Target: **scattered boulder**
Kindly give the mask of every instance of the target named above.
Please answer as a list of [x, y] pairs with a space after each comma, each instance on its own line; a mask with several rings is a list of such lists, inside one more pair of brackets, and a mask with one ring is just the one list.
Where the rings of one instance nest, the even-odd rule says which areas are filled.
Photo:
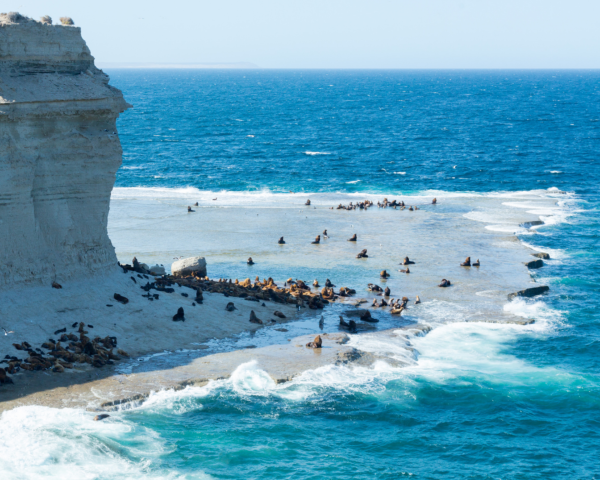
[[207, 274], [207, 266], [206, 261], [204, 257], [191, 257], [179, 260], [178, 260], [171, 265], [171, 271], [174, 276], [195, 275], [201, 277], [205, 277]]
[[533, 256], [542, 259], [546, 259], [546, 260], [550, 259], [550, 255], [548, 253], [540, 252], [539, 253], [531, 254]]
[[111, 416], [108, 414], [98, 414], [100, 415], [96, 415], [93, 420], [96, 421], [100, 421], [104, 419], [108, 418]]
[[549, 286], [536, 286], [538, 287], [533, 287], [522, 290], [508, 295], [508, 300], [511, 300], [517, 297], [524, 297], [528, 298], [545, 293], [549, 291]]
[[151, 274], [156, 276], [165, 275], [166, 273], [166, 271], [164, 267], [159, 265], [155, 265], [151, 267], [150, 266], [149, 270]]
[[542, 259], [536, 259], [538, 260], [534, 260], [527, 262], [525, 262], [525, 266], [530, 269], [536, 269], [540, 268], [544, 266], [544, 263]]

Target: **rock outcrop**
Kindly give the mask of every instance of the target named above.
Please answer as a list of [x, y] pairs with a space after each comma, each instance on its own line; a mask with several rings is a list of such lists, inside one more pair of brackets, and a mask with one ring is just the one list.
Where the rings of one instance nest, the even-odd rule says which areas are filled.
[[94, 61], [78, 27], [37, 22], [17, 14], [1, 14], [0, 19], [0, 266], [0, 286], [41, 282], [48, 283], [55, 279], [107, 270], [117, 263], [114, 249], [107, 235], [107, 224], [110, 196], [122, 157], [122, 150], [116, 130], [116, 118], [129, 107], [119, 90], [108, 85], [109, 77], [94, 66]]
[[518, 297], [523, 297], [530, 298], [535, 296], [540, 295], [549, 291], [549, 286], [536, 286], [538, 287], [533, 287], [522, 290], [508, 295], [508, 300], [512, 300]]

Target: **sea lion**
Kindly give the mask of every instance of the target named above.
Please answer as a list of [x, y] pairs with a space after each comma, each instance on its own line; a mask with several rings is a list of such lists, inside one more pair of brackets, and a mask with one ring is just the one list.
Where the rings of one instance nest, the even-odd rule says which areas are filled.
[[451, 282], [448, 280], [447, 279], [443, 279], [441, 283], [437, 286], [442, 287], [446, 287], [451, 286]]
[[249, 322], [257, 324], [263, 324], [262, 320], [261, 320], [258, 318], [253, 310], [251, 310], [250, 315]]
[[389, 305], [388, 304], [385, 300], [385, 299], [381, 298], [379, 306], [381, 307], [385, 307]]
[[306, 206], [310, 206], [311, 204], [311, 203], [310, 199], [308, 199], [305, 204]]
[[118, 301], [119, 303], [126, 304], [129, 302], [128, 298], [125, 297], [117, 293], [114, 294], [114, 299]]
[[187, 209], [188, 213], [191, 213], [196, 211], [192, 209], [191, 206], [188, 206]]
[[283, 314], [283, 313], [279, 311], [276, 311], [272, 314], [274, 315], [282, 319], [288, 318]]
[[341, 315], [339, 317], [340, 321], [339, 326], [343, 329], [347, 330], [351, 333], [355, 333], [357, 329], [356, 326], [356, 322], [352, 320], [348, 322], [345, 321]]
[[416, 297], [415, 304], [420, 304], [421, 302], [419, 296], [417, 295]]
[[5, 384], [5, 383], [9, 384], [13, 384], [14, 383], [12, 379], [11, 378], [7, 376], [6, 370], [4, 368], [0, 368], [0, 384]]
[[480, 262], [478, 258], [477, 261], [472, 264], [472, 266], [477, 267], [481, 266], [480, 265]]
[[226, 310], [230, 312], [231, 312], [237, 309], [236, 308], [233, 302], [229, 302], [226, 306]]
[[349, 239], [348, 240], [348, 241], [355, 242], [357, 241], [357, 234], [353, 234], [353, 236]]
[[437, 203], [437, 199], [435, 197], [432, 201], [432, 204], [436, 205], [435, 204]]
[[313, 286], [316, 288], [320, 287], [319, 286], [319, 284], [317, 279], [315, 279], [313, 283]]
[[467, 257], [465, 261], [466, 262], [461, 263], [460, 266], [469, 267], [471, 266], [471, 262], [470, 257]]
[[55, 331], [54, 334], [55, 335], [57, 335], [61, 333], [65, 333], [66, 331], [66, 327]]
[[386, 287], [384, 291], [384, 296], [389, 297], [391, 292], [389, 287]]
[[369, 291], [376, 292], [382, 292], [383, 290], [379, 285], [373, 284], [368, 284], [367, 288]]
[[283, 236], [278, 240], [278, 244], [285, 244], [286, 242], [285, 243], [284, 238]]
[[376, 323], [380, 320], [373, 318], [368, 310], [365, 310], [364, 313], [361, 314], [360, 319], [363, 321], [371, 323]]
[[363, 249], [356, 257], [357, 258], [368, 258], [367, 251], [367, 249]]
[[327, 230], [326, 228], [323, 232], [323, 236], [324, 238], [328, 238], [328, 235]]
[[373, 302], [371, 306], [375, 308], [378, 308], [379, 306], [378, 302], [377, 304], [377, 299], [373, 299]]
[[198, 205], [199, 207], [199, 203], [197, 202], [193, 205], [197, 207]]
[[408, 267], [405, 269], [399, 269], [399, 272], [405, 273], [409, 274], [410, 273], [410, 269]]
[[332, 282], [327, 278], [325, 283], [325, 287], [329, 288], [333, 288], [337, 285], [332, 284]]
[[252, 259], [252, 257], [249, 257], [247, 261], [247, 264], [250, 265], [254, 265], [254, 263]]
[[317, 335], [313, 341], [306, 344], [307, 349], [308, 348], [312, 348], [319, 349], [322, 347], [322, 340], [320, 335]]
[[174, 322], [177, 321], [185, 321], [184, 312], [184, 311], [183, 307], [179, 307], [176, 314], [174, 315], [172, 319]]
[[405, 265], [415, 264], [415, 262], [410, 260], [409, 257], [405, 257], [405, 258], [402, 264]]
[[62, 286], [56, 282], [54, 280], [52, 283], [52, 288], [58, 289], [62, 289]]
[[385, 270], [384, 270], [380, 272], [380, 277], [383, 278], [389, 278], [390, 276], [390, 274]]
[[314, 244], [319, 244], [320, 242], [320, 235], [316, 235], [318, 236], [314, 239], [316, 240], [310, 243]]

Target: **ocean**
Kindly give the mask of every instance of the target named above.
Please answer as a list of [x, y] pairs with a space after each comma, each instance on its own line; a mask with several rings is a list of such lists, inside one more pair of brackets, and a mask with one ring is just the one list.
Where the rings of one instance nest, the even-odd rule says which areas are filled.
[[[365, 334], [352, 337], [351, 344], [382, 357], [373, 368], [332, 365], [308, 372], [288, 383], [276, 385], [256, 362], [240, 365], [231, 378], [176, 392], [157, 392], [143, 405], [111, 414], [109, 421], [95, 422], [85, 410], [26, 407], [4, 413], [0, 419], [1, 478], [167, 479], [497, 479], [600, 478], [600, 286], [599, 227], [600, 71], [407, 71], [113, 70], [106, 73], [133, 106], [117, 122], [124, 158], [112, 197], [108, 231], [120, 261], [129, 263], [132, 257], [168, 268], [175, 258], [206, 255], [210, 278], [272, 278], [281, 283], [289, 277], [356, 288], [358, 298], [374, 299], [366, 284], [386, 284], [395, 296], [422, 297], [400, 319], [375, 309], [379, 330], [418, 322], [433, 326], [430, 333], [383, 341]], [[324, 317], [324, 331], [337, 331], [337, 318], [350, 306], [337, 304], [321, 312], [309, 311], [285, 333], [270, 328], [228, 340], [207, 342], [208, 350], [165, 352], [123, 364], [123, 373], [169, 367], [195, 355], [282, 342], [296, 335], [319, 332], [318, 319]], [[399, 199], [420, 209], [336, 210], [338, 204]], [[507, 294], [536, 284], [550, 286], [548, 295], [508, 301]], [[537, 251], [551, 254], [541, 269], [529, 270], [523, 265]], [[481, 267], [468, 269], [457, 266], [468, 256], [481, 259]], [[405, 255], [416, 261], [409, 274], [398, 271]], [[309, 243], [326, 228], [329, 236], [318, 245]], [[441, 278], [451, 279], [455, 287], [438, 289]], [[363, 262], [354, 256], [365, 247], [370, 257]], [[378, 278], [383, 268], [392, 274], [386, 282]], [[346, 241], [354, 232], [360, 237], [356, 245]]]

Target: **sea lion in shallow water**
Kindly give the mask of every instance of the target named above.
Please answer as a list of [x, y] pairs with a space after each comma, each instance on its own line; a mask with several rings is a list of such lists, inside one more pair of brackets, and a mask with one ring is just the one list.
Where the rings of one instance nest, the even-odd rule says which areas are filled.
[[355, 242], [357, 241], [357, 234], [353, 234], [353, 236], [349, 239], [348, 240], [348, 241]]
[[316, 288], [320, 287], [319, 286], [319, 284], [317, 279], [315, 279], [313, 283], [313, 286]]
[[286, 243], [283, 236], [278, 240], [278, 244], [284, 244]]
[[249, 257], [247, 261], [248, 266], [249, 265], [253, 265], [254, 263], [252, 259], [252, 257]]
[[460, 266], [469, 267], [471, 266], [471, 261], [470, 257], [467, 257], [465, 261], [466, 262], [461, 263]]
[[363, 249], [356, 257], [357, 258], [368, 258], [367, 251], [367, 249]]
[[310, 199], [308, 199], [305, 204], [306, 206], [310, 206], [311, 204], [311, 203]]
[[185, 320], [183, 307], [179, 307], [176, 314], [174, 315], [172, 319], [174, 322], [179, 321], [180, 321], [184, 322]]
[[404, 259], [402, 264], [405, 265], [415, 264], [415, 262], [410, 260], [409, 257], [405, 257], [405, 259]]
[[373, 318], [368, 310], [366, 310], [361, 314], [360, 319], [363, 321], [371, 323], [376, 323], [380, 320]]
[[250, 315], [249, 321], [252, 323], [259, 324], [263, 324], [262, 320], [261, 320], [258, 318], [253, 310], [251, 310]]
[[319, 244], [320, 242], [320, 235], [316, 235], [318, 236], [314, 239], [316, 240], [310, 243], [314, 244]]
[[451, 286], [451, 282], [449, 280], [445, 279], [443, 279], [441, 283], [437, 286], [442, 287], [447, 287]]
[[196, 211], [192, 209], [191, 206], [188, 206], [187, 209], [188, 213], [191, 213]]
[[472, 264], [472, 266], [477, 267], [481, 266], [480, 265], [480, 262], [478, 258], [477, 261]]
[[386, 270], [382, 270], [380, 273], [380, 277], [383, 278], [389, 278], [390, 276], [390, 275]]
[[326, 228], [323, 232], [323, 238], [328, 238], [328, 235], [327, 230]]
[[384, 296], [389, 297], [391, 292], [389, 287], [386, 287], [384, 291]]
[[419, 296], [417, 295], [416, 297], [415, 304], [420, 304], [421, 302]]

